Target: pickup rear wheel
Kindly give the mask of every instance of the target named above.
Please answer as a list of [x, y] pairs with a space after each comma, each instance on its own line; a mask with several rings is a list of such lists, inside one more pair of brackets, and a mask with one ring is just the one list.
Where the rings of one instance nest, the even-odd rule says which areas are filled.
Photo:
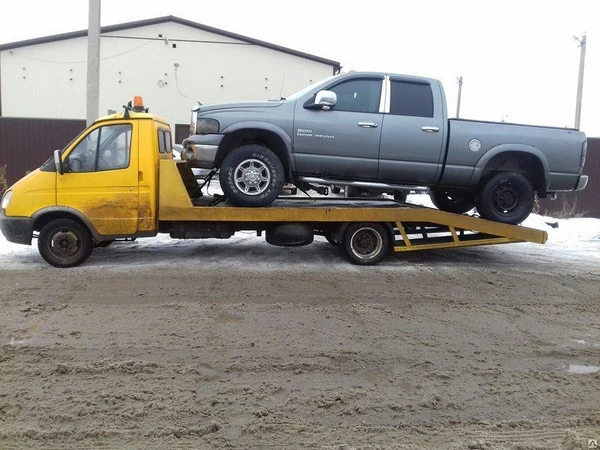
[[224, 159], [220, 169], [220, 182], [222, 190], [229, 200], [236, 206], [251, 207], [267, 206], [275, 200], [281, 193], [285, 180], [283, 164], [273, 152], [265, 147], [258, 145], [244, 145], [230, 152]]
[[444, 189], [436, 189], [431, 192], [430, 197], [434, 205], [440, 210], [457, 214], [462, 214], [469, 211], [475, 207], [475, 195], [470, 192], [466, 192]]
[[519, 224], [528, 217], [533, 208], [535, 199], [533, 187], [531, 183], [526, 177], [519, 173], [513, 172], [500, 172], [492, 177], [484, 184], [477, 202], [477, 209], [479, 213], [483, 218], [494, 221], [511, 224]]
[[64, 268], [77, 266], [86, 261], [91, 254], [93, 249], [93, 242], [89, 231], [77, 221], [70, 219], [58, 219], [49, 222], [41, 230], [38, 239], [38, 249], [44, 260], [55, 267]]
[[391, 247], [390, 233], [382, 224], [376, 223], [354, 223], [347, 228], [339, 244], [341, 251], [348, 260], [354, 264], [361, 265], [375, 265], [384, 259], [390, 251]]

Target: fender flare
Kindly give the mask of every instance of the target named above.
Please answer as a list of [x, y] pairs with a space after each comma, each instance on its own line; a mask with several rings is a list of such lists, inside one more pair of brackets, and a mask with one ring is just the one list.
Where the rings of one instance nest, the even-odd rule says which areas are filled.
[[295, 161], [292, 150], [292, 139], [288, 132], [287, 132], [282, 128], [269, 122], [259, 121], [239, 121], [241, 122], [236, 122], [228, 126], [220, 132], [227, 137], [227, 136], [239, 131], [247, 129], [256, 129], [270, 132], [278, 136], [284, 144], [288, 162], [288, 174], [292, 180], [292, 173], [295, 172]]
[[534, 146], [521, 144], [500, 144], [488, 150], [478, 161], [474, 168], [469, 184], [473, 186], [477, 185], [480, 181], [487, 164], [495, 157], [503, 153], [513, 152], [514, 153], [525, 153], [531, 155], [540, 161], [544, 171], [543, 175], [546, 189], [549, 185], [550, 179], [550, 166], [546, 157], [542, 151]]
[[34, 224], [37, 225], [38, 221], [47, 215], [54, 215], [73, 216], [77, 218], [90, 232], [94, 241], [99, 242], [106, 238], [104, 235], [100, 234], [84, 214], [74, 208], [62, 206], [51, 206], [40, 209], [31, 216], [34, 221]]

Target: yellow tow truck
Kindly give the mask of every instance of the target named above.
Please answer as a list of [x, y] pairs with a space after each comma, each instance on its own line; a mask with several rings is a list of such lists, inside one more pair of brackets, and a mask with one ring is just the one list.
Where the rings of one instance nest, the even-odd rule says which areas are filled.
[[362, 265], [377, 264], [393, 251], [397, 252], [519, 242], [546, 243], [547, 233], [540, 230], [488, 221], [474, 216], [454, 214], [390, 199], [378, 199], [282, 196], [268, 207], [239, 207], [230, 205], [223, 196], [207, 194], [202, 190], [213, 174], [200, 179], [195, 175], [193, 163], [174, 159], [171, 129], [166, 121], [148, 112], [140, 97], [135, 97], [122, 112], [99, 118], [62, 150], [56, 150], [52, 158], [9, 188], [1, 199], [0, 228], [8, 241], [28, 245], [36, 238], [41, 257], [56, 268], [77, 266], [87, 260], [95, 247], [105, 246], [118, 239], [133, 239], [165, 233], [176, 239], [229, 238], [239, 231], [256, 231], [259, 236], [264, 232], [267, 243], [283, 246], [295, 246], [310, 244], [316, 235], [324, 236], [330, 243], [339, 246], [342, 254], [352, 263]]

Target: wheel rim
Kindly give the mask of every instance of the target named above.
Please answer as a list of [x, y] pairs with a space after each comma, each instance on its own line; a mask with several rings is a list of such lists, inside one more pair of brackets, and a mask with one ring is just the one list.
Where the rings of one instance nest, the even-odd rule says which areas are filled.
[[372, 228], [364, 227], [357, 230], [352, 236], [350, 242], [351, 251], [356, 257], [362, 260], [368, 260], [377, 256], [381, 251], [383, 247], [383, 240], [380, 234]]
[[246, 194], [253, 196], [258, 195], [266, 191], [271, 181], [271, 176], [268, 166], [261, 161], [256, 159], [248, 159], [241, 162], [236, 168], [234, 172], [234, 182], [237, 189]]
[[71, 257], [77, 254], [81, 248], [81, 242], [77, 234], [70, 230], [60, 230], [52, 236], [50, 244], [50, 249], [55, 256], [62, 259]]
[[494, 206], [497, 212], [505, 214], [509, 214], [513, 213], [518, 210], [521, 202], [521, 195], [515, 187], [511, 185], [503, 185], [498, 188], [495, 194], [494, 199]]

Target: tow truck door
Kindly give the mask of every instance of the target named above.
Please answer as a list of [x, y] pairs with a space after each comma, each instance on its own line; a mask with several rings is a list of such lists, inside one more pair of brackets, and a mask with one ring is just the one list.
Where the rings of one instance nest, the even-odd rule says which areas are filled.
[[82, 214], [96, 229], [102, 236], [123, 236], [135, 234], [138, 227], [138, 207], [139, 201], [138, 172], [138, 142], [137, 129], [131, 122], [122, 121], [93, 127], [63, 154], [64, 174], [57, 174], [57, 206], [70, 208]]

